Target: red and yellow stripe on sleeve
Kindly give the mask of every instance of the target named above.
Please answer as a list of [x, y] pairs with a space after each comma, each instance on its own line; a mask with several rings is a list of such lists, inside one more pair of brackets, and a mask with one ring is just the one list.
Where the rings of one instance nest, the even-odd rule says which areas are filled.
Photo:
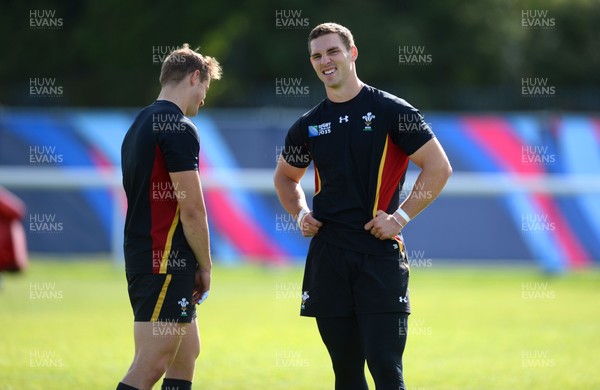
[[376, 194], [372, 212], [374, 218], [378, 210], [387, 210], [392, 197], [396, 195], [400, 181], [405, 172], [408, 165], [408, 157], [402, 150], [393, 143], [388, 134], [384, 147], [379, 165], [377, 183]]

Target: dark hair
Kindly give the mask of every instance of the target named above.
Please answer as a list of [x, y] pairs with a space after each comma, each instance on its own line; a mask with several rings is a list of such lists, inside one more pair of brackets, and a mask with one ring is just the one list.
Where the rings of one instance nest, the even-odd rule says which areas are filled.
[[327, 22], [329, 23], [323, 23], [313, 28], [309, 34], [308, 41], [308, 47], [310, 53], [310, 45], [311, 41], [321, 36], [334, 33], [339, 35], [347, 50], [348, 49], [355, 45], [354, 42], [353, 36], [349, 29], [339, 24], [335, 23]]

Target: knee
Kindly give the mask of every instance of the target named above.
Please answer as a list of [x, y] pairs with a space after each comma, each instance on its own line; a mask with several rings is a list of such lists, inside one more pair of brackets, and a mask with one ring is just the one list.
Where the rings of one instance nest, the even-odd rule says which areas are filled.
[[354, 350], [347, 348], [345, 349], [337, 349], [339, 350], [331, 349], [328, 351], [330, 356], [333, 367], [335, 371], [343, 372], [344, 371], [350, 372], [359, 371], [361, 367], [364, 368], [364, 354], [359, 350]]
[[367, 356], [367, 363], [374, 380], [379, 387], [382, 384], [394, 384], [398, 385], [403, 382], [402, 367], [402, 359], [395, 356], [380, 354], [375, 354], [372, 356]]
[[195, 367], [195, 363], [200, 354], [199, 348], [194, 348], [196, 349], [186, 351], [185, 354], [178, 355], [174, 361], [173, 361], [171, 366], [176, 366], [185, 369], [193, 371]]
[[199, 347], [194, 348], [186, 348], [185, 352], [179, 351], [175, 358], [171, 363], [169, 367], [171, 371], [175, 370], [178, 372], [189, 373], [193, 373], [195, 368], [195, 363], [199, 355], [200, 351]]
[[190, 354], [190, 356], [194, 362], [199, 356], [200, 354], [200, 346], [199, 344], [193, 348]]
[[187, 345], [184, 351], [182, 351], [181, 347], [176, 356], [177, 359], [182, 358], [183, 360], [192, 362], [192, 363], [196, 361], [200, 354], [200, 347], [199, 343], [197, 344], [193, 343], [193, 345]]
[[170, 363], [169, 359], [165, 356], [154, 360], [150, 362], [146, 362], [142, 364], [136, 361], [135, 360], [132, 366], [132, 371], [137, 373], [136, 377], [139, 378], [144, 385], [142, 388], [151, 388], [164, 374], [167, 370]]

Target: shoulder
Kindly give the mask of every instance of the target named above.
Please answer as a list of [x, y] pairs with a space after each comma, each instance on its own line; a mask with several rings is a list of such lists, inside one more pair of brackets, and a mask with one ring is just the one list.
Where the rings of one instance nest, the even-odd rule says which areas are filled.
[[326, 102], [326, 98], [318, 104], [303, 114], [300, 118], [300, 120], [309, 120], [313, 118], [318, 115], [322, 110], [323, 107]]
[[178, 125], [177, 128], [181, 130], [185, 129], [197, 136], [197, 128], [190, 118], [186, 117], [181, 111], [179, 107], [173, 103], [169, 101], [159, 101], [154, 103], [158, 106], [157, 108], [157, 112], [164, 115], [157, 117], [157, 120], [160, 121], [170, 122]]
[[154, 104], [151, 104], [141, 109], [137, 114], [134, 120], [134, 123], [140, 124], [142, 122], [146, 121], [152, 114], [155, 110]]
[[186, 126], [187, 127], [195, 133], [197, 133], [197, 128], [196, 126], [191, 119], [181, 114], [179, 114], [179, 122]]
[[324, 100], [300, 116], [297, 120], [292, 126], [291, 129], [298, 128], [303, 126], [308, 123], [312, 124], [315, 119], [321, 114], [322, 108], [326, 101], [326, 98]]
[[411, 112], [418, 110], [404, 99], [385, 91], [370, 86], [366, 86], [369, 88], [369, 92], [378, 103], [396, 112]]

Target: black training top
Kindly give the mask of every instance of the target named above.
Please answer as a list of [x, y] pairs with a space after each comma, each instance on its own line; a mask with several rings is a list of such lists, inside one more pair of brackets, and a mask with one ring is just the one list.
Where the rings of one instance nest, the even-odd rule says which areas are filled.
[[184, 236], [183, 229], [179, 216], [178, 198], [186, 196], [185, 191], [178, 190], [178, 184], [172, 182], [168, 172], [198, 170], [199, 146], [199, 139], [196, 127], [182, 112], [178, 106], [166, 100], [157, 100], [139, 113], [125, 136], [121, 150], [123, 182], [128, 204], [125, 226], [124, 251], [127, 273], [194, 273], [196, 268], [196, 259]]
[[371, 220], [380, 209], [388, 213], [394, 212], [399, 207], [399, 196], [409, 161], [408, 157], [435, 136], [421, 114], [403, 99], [369, 86], [364, 86], [356, 97], [346, 102], [336, 103], [326, 99], [301, 117], [288, 131], [282, 156], [291, 166], [305, 169], [313, 160], [315, 171], [315, 194], [313, 200], [313, 216], [323, 223], [318, 235], [332, 244], [363, 253], [381, 255], [397, 253], [398, 249], [395, 240], [379, 240], [364, 229], [364, 225]]

